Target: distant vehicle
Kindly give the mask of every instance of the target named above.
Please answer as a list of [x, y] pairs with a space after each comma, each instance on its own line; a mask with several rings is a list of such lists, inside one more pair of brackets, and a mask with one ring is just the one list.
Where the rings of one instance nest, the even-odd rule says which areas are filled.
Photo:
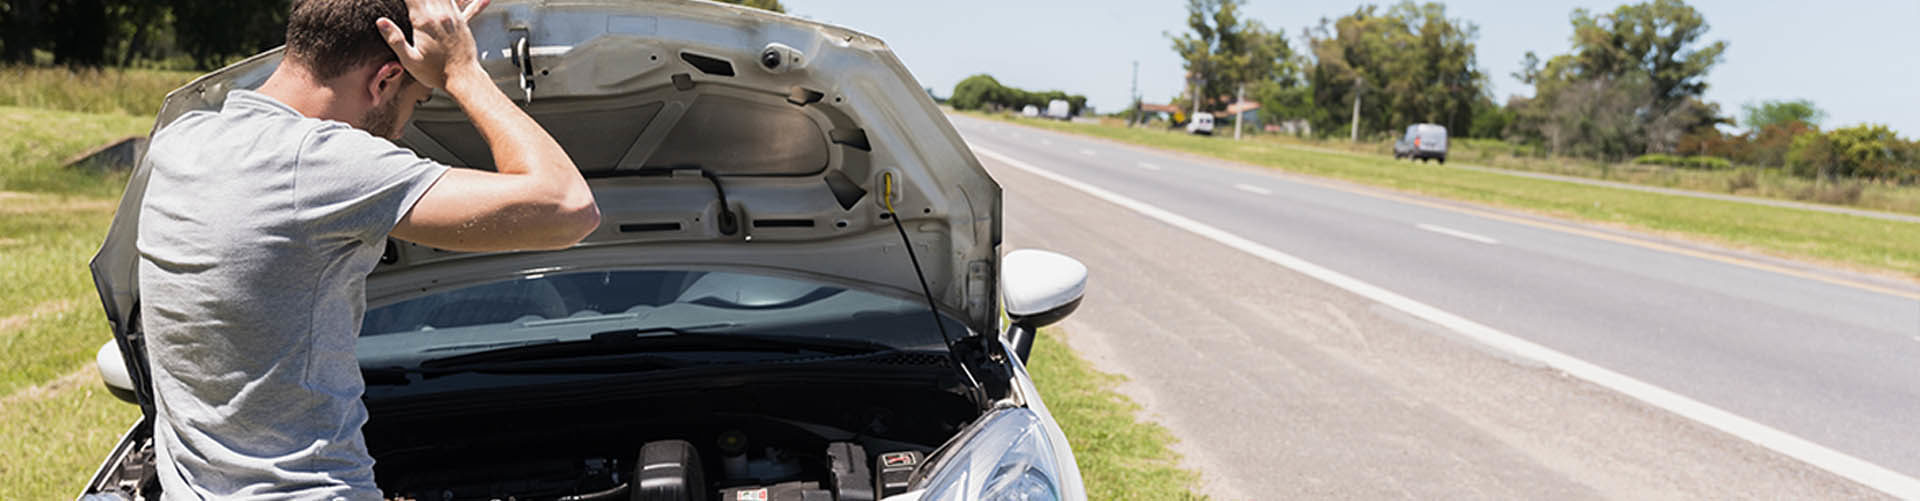
[[1060, 120], [1071, 120], [1071, 107], [1068, 101], [1060, 99], [1054, 99], [1049, 102], [1045, 115], [1049, 118]]
[[1037, 106], [1033, 105], [1027, 105], [1022, 108], [1021, 114], [1026, 117], [1040, 117], [1040, 112]]
[[1210, 113], [1202, 112], [1194, 115], [1193, 119], [1186, 125], [1186, 129], [1190, 134], [1205, 135], [1211, 135], [1214, 127], [1214, 116]]
[[1423, 161], [1429, 159], [1437, 160], [1441, 164], [1445, 163], [1448, 150], [1448, 134], [1445, 126], [1434, 124], [1422, 123], [1409, 126], [1402, 138], [1395, 142], [1393, 152], [1396, 160], [1404, 158]]

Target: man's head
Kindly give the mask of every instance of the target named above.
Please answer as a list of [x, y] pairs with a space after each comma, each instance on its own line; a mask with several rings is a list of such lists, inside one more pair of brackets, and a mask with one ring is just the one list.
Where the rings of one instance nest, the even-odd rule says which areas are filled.
[[315, 85], [329, 88], [338, 102], [329, 103], [328, 109], [342, 112], [345, 116], [336, 118], [381, 137], [396, 138], [417, 104], [430, 96], [431, 89], [414, 80], [405, 70], [376, 27], [376, 19], [390, 19], [411, 39], [412, 31], [405, 0], [295, 0], [288, 22], [284, 65], [298, 66]]

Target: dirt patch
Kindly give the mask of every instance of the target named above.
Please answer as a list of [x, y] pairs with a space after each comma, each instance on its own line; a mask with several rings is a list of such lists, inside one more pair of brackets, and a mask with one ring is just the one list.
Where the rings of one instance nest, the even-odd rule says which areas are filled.
[[50, 195], [5, 191], [0, 191], [0, 215], [57, 212], [98, 211], [111, 211], [118, 207], [118, 200]]
[[99, 380], [99, 373], [97, 367], [90, 363], [78, 369], [53, 380], [34, 386], [24, 388], [0, 398], [0, 410], [17, 404], [42, 399], [60, 392], [60, 391], [78, 386], [92, 380]]
[[23, 327], [33, 319], [41, 316], [55, 314], [73, 307], [75, 303], [71, 298], [44, 302], [34, 306], [25, 312], [4, 317], [0, 317], [0, 336]]

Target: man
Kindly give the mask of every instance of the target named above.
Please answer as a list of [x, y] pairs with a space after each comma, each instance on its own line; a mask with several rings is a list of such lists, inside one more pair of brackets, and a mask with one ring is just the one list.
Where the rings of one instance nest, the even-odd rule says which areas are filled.
[[[364, 285], [389, 236], [439, 248], [471, 251], [563, 248], [575, 244], [599, 224], [599, 213], [586, 183], [560, 146], [504, 95], [481, 68], [468, 21], [486, 6], [486, 0], [460, 6], [445, 0], [298, 0], [290, 15], [284, 59], [258, 91], [232, 91], [220, 111], [187, 113], [155, 135], [146, 159], [151, 173], [138, 229], [141, 311], [158, 410], [154, 432], [161, 484], [167, 498], [379, 499], [361, 429], [367, 417], [354, 347], [365, 308]], [[437, 88], [455, 98], [491, 147], [497, 172], [449, 168], [392, 145], [414, 109]]]

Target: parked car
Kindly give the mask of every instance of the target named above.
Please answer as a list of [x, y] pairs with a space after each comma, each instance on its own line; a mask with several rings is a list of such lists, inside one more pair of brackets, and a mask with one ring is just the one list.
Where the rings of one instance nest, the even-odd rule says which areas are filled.
[[[591, 184], [605, 223], [575, 248], [550, 252], [461, 253], [391, 240], [366, 285], [367, 311], [356, 351], [366, 385], [364, 435], [382, 492], [393, 499], [800, 499], [865, 500], [1086, 499], [1075, 456], [1024, 367], [1038, 328], [1066, 317], [1080, 302], [1088, 270], [1070, 257], [1034, 249], [1000, 254], [1002, 190], [884, 42], [848, 28], [708, 2], [587, 0], [559, 5], [503, 1], [472, 22], [484, 66], [568, 151]], [[96, 358], [109, 390], [141, 406], [143, 416], [111, 451], [81, 494], [99, 499], [155, 499], [154, 406], [137, 304], [135, 240], [148, 173], [144, 164], [133, 174], [105, 242], [90, 265], [116, 338]], [[423, 103], [400, 141], [424, 155], [456, 166], [489, 167], [488, 146], [449, 98]], [[282, 59], [278, 48], [211, 73], [167, 95], [155, 130], [192, 110], [217, 109], [229, 90], [257, 87]]]
[[1053, 119], [1066, 121], [1072, 118], [1071, 111], [1071, 107], [1068, 101], [1060, 99], [1049, 100], [1046, 116]]
[[1395, 142], [1393, 151], [1396, 160], [1405, 158], [1423, 161], [1433, 159], [1444, 165], [1448, 151], [1448, 134], [1445, 126], [1434, 124], [1422, 123], [1409, 126], [1403, 136]]
[[1194, 115], [1193, 119], [1186, 125], [1187, 132], [1191, 134], [1204, 135], [1211, 135], [1214, 127], [1214, 116], [1210, 113], [1206, 112], [1202, 112]]
[[1036, 105], [1025, 105], [1021, 111], [1022, 116], [1033, 118], [1041, 117], [1041, 111]]

